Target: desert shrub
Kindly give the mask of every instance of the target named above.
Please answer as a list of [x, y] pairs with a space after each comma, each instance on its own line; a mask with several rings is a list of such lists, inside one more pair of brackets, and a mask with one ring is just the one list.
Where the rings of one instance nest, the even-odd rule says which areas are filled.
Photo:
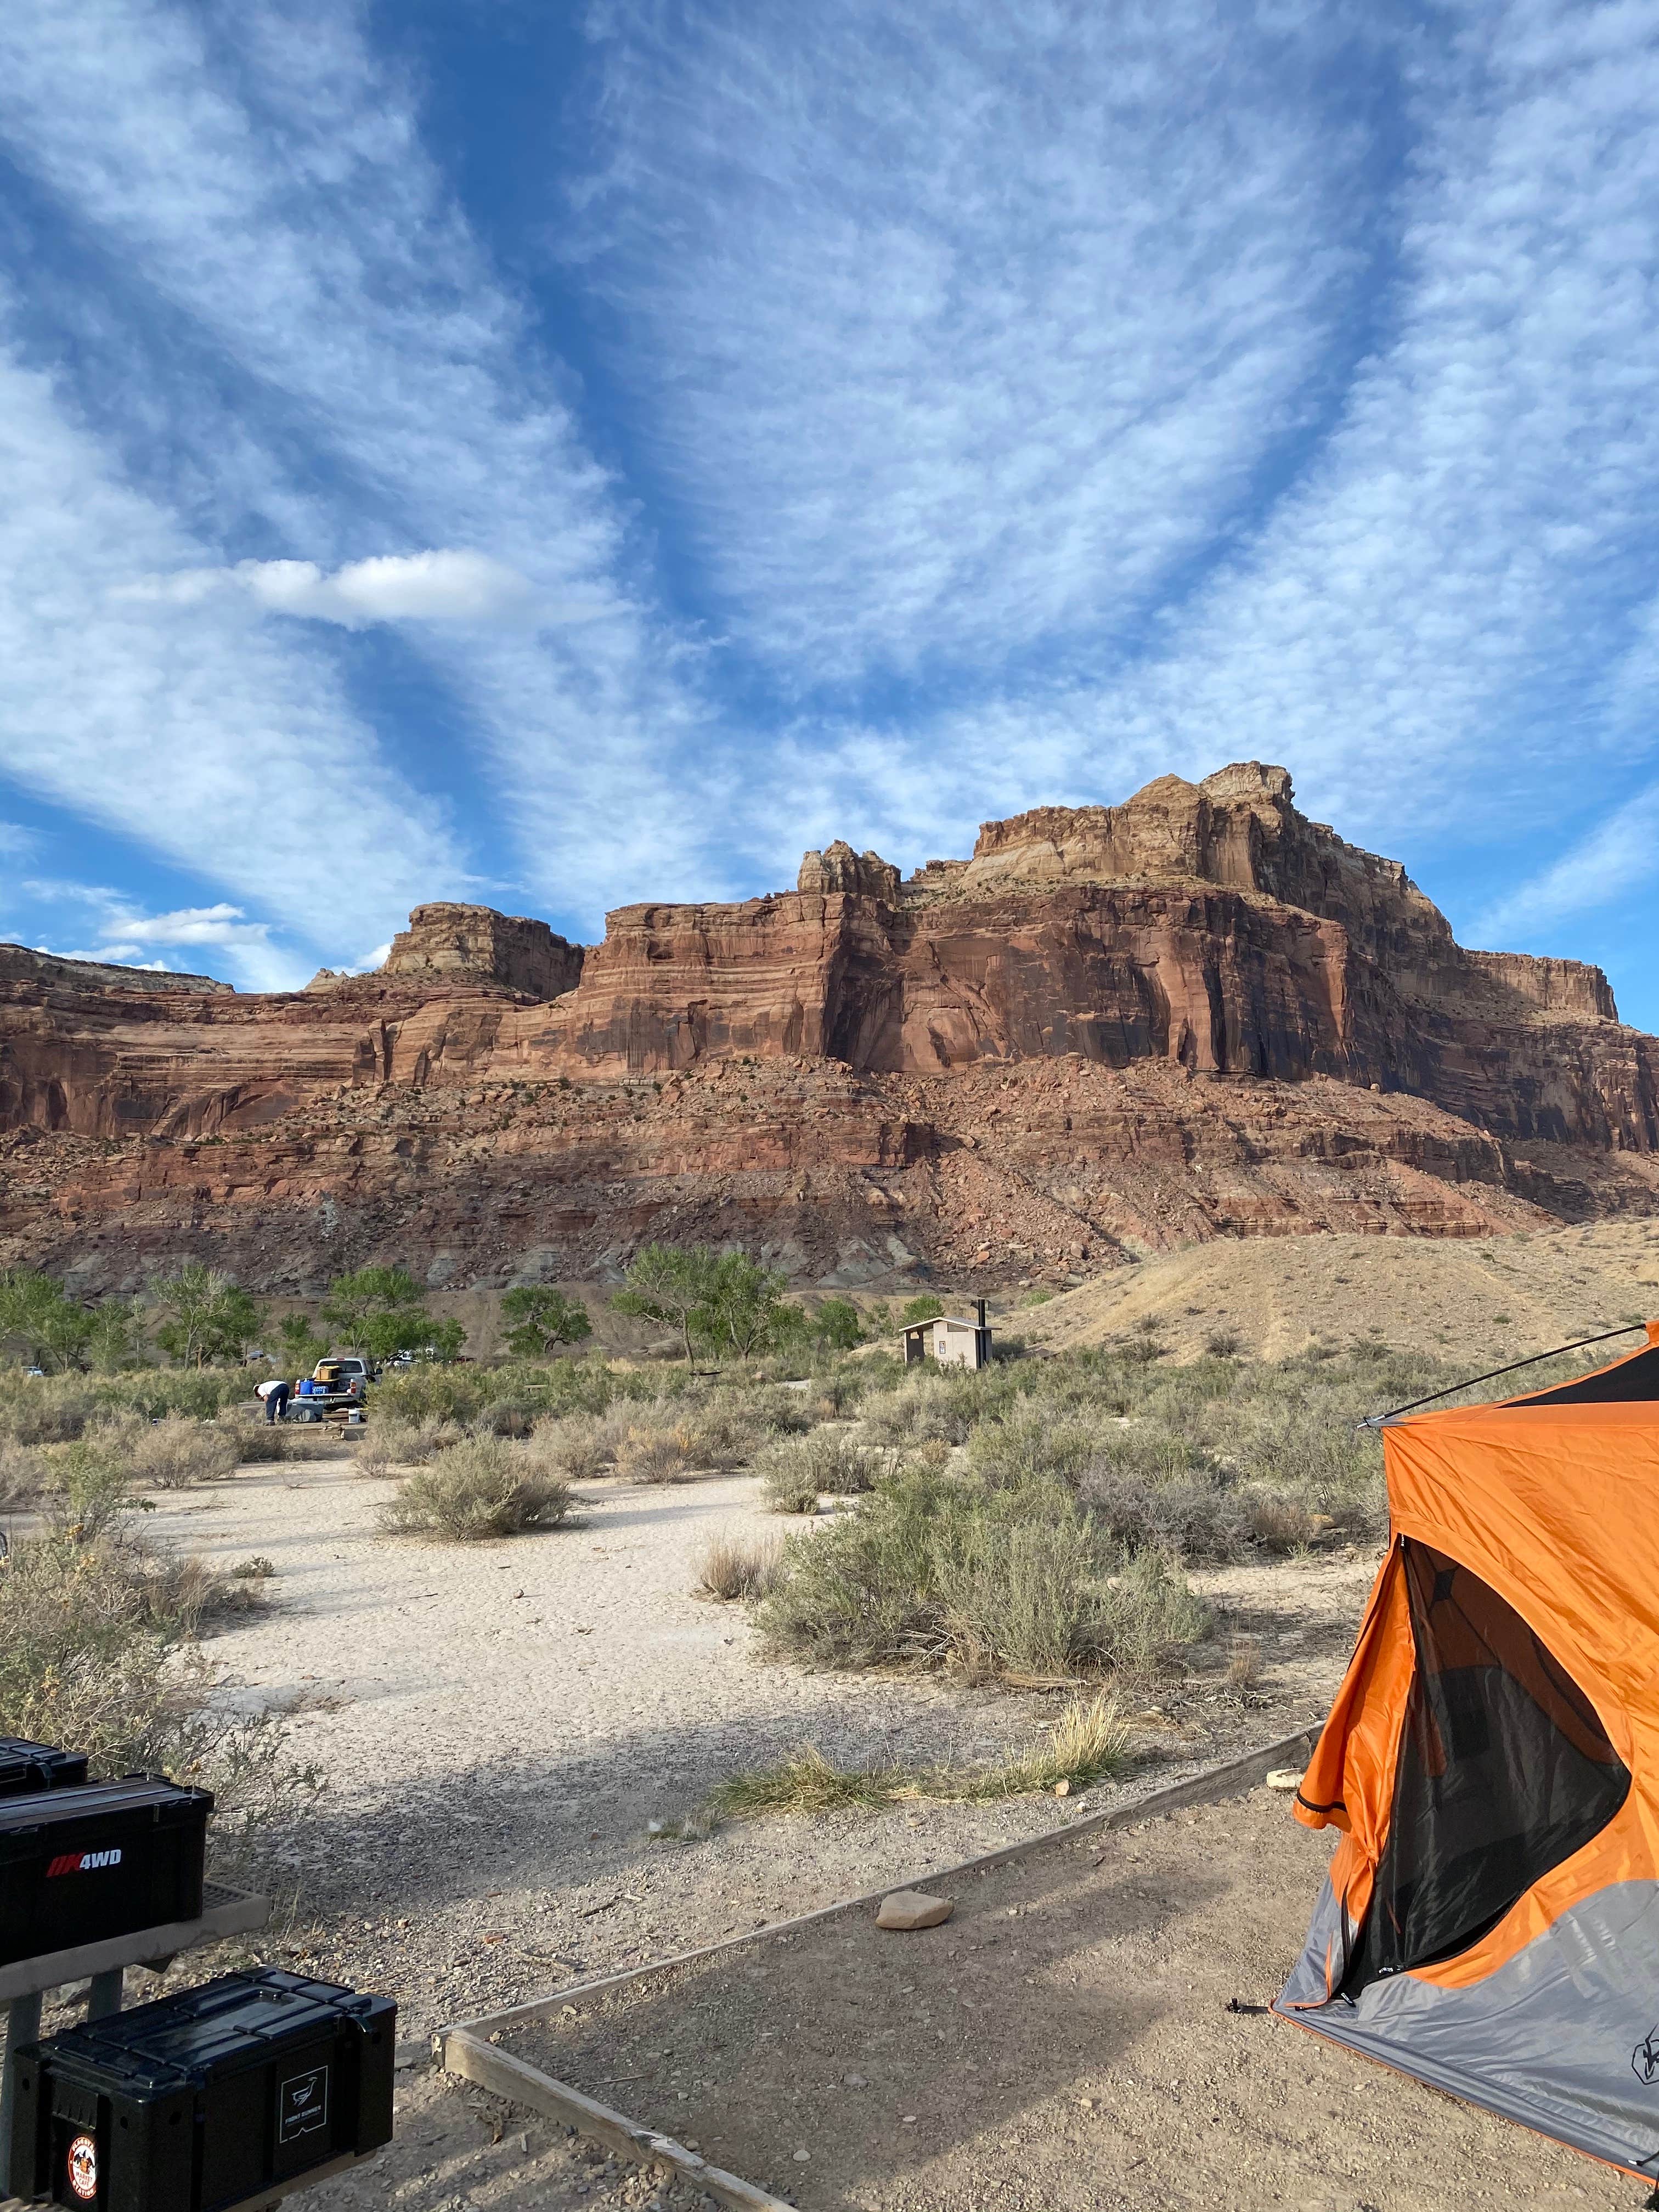
[[453, 1425], [432, 1418], [418, 1425], [395, 1415], [385, 1415], [371, 1420], [357, 1455], [357, 1464], [363, 1474], [381, 1478], [392, 1466], [424, 1466], [439, 1450], [462, 1441], [463, 1431]]
[[711, 1408], [729, 1407], [738, 1412], [754, 1437], [799, 1435], [810, 1431], [820, 1416], [811, 1401], [818, 1395], [775, 1385], [741, 1394], [724, 1387], [709, 1400]]
[[297, 1806], [315, 1784], [288, 1755], [285, 1726], [273, 1716], [247, 1717], [212, 1702], [214, 1679], [193, 1643], [204, 1619], [238, 1601], [230, 1583], [198, 1561], [185, 1561], [137, 1540], [117, 1515], [92, 1541], [78, 1540], [61, 1527], [18, 1546], [0, 1583], [0, 1733], [84, 1748], [96, 1773], [158, 1772], [212, 1790], [216, 1802], [210, 1839], [213, 1870], [235, 1879], [264, 1826]]
[[93, 1385], [73, 1375], [33, 1376], [13, 1370], [0, 1382], [0, 1437], [17, 1445], [27, 1446], [70, 1441], [79, 1437], [99, 1410], [100, 1398]]
[[522, 1440], [531, 1435], [534, 1424], [534, 1410], [513, 1395], [503, 1395], [491, 1400], [483, 1407], [472, 1426], [476, 1433]]
[[216, 1419], [226, 1409], [247, 1401], [261, 1372], [234, 1366], [198, 1370], [146, 1369], [103, 1380], [99, 1386], [101, 1402], [108, 1407], [124, 1409], [154, 1421], [175, 1413], [200, 1420]]
[[532, 1432], [530, 1445], [542, 1464], [566, 1477], [573, 1480], [594, 1479], [603, 1474], [614, 1461], [614, 1444], [604, 1431], [603, 1425], [592, 1415], [576, 1413], [540, 1420]]
[[896, 1387], [865, 1399], [860, 1411], [866, 1439], [876, 1443], [902, 1444], [936, 1438], [957, 1446], [968, 1441], [976, 1422], [1001, 1410], [1018, 1394], [1012, 1386], [1000, 1382], [994, 1374], [950, 1376], [937, 1371], [914, 1376]]
[[276, 1571], [274, 1562], [266, 1555], [252, 1555], [229, 1570], [232, 1579], [246, 1580], [266, 1580], [275, 1577]]
[[980, 1423], [973, 1431], [968, 1444], [968, 1468], [981, 1480], [998, 1486], [1014, 1486], [1027, 1481], [1058, 1479], [1074, 1483], [1090, 1462], [1097, 1444], [1093, 1425], [1065, 1416], [1046, 1401], [1028, 1401], [1012, 1405], [1002, 1417]]
[[240, 1462], [242, 1438], [233, 1427], [202, 1423], [180, 1414], [172, 1414], [152, 1423], [131, 1417], [92, 1428], [82, 1440], [82, 1447], [91, 1446], [120, 1463], [134, 1487], [172, 1489], [228, 1479]]
[[1237, 1558], [1255, 1529], [1238, 1493], [1212, 1475], [1187, 1472], [1159, 1482], [1134, 1469], [1102, 1459], [1084, 1475], [1079, 1497], [1117, 1542], [1129, 1549], [1152, 1548], [1172, 1552], [1190, 1561], [1224, 1561]]
[[[819, 1493], [854, 1494], [869, 1491], [872, 1483], [872, 1461], [883, 1455], [860, 1446], [843, 1430], [821, 1427], [804, 1436], [777, 1439], [763, 1449], [754, 1463], [765, 1480], [768, 1497], [811, 1492], [814, 1505]], [[811, 1507], [781, 1506], [774, 1510], [809, 1510]]]
[[782, 1547], [775, 1540], [752, 1535], [743, 1530], [721, 1531], [710, 1540], [700, 1565], [697, 1589], [703, 1595], [724, 1602], [754, 1601], [765, 1595], [775, 1579]]
[[787, 1462], [769, 1467], [763, 1474], [763, 1493], [768, 1510], [776, 1513], [798, 1516], [815, 1515], [818, 1508], [820, 1488], [813, 1474], [798, 1463]]
[[629, 1480], [645, 1484], [671, 1483], [688, 1479], [696, 1471], [692, 1435], [687, 1427], [651, 1425], [629, 1426], [616, 1448], [615, 1462], [618, 1473]]
[[815, 1534], [787, 1542], [775, 1588], [763, 1605], [760, 1619], [769, 1642], [781, 1652], [810, 1662], [850, 1669], [903, 1661], [936, 1662], [943, 1644], [933, 1583], [939, 1520], [949, 1513], [951, 1492], [944, 1483], [925, 1475], [883, 1485], [857, 1512], [837, 1519]]
[[1308, 1544], [1316, 1533], [1314, 1511], [1304, 1498], [1266, 1489], [1250, 1488], [1241, 1492], [1240, 1509], [1245, 1528], [1252, 1539], [1264, 1549], [1282, 1553], [1297, 1550]]
[[266, 1422], [262, 1413], [235, 1433], [235, 1440], [240, 1461], [247, 1464], [264, 1464], [280, 1462], [289, 1456], [289, 1436], [281, 1424]]
[[1231, 1359], [1243, 1349], [1243, 1338], [1237, 1331], [1229, 1328], [1222, 1328], [1208, 1331], [1204, 1340], [1204, 1348], [1207, 1355], [1217, 1358]]
[[1129, 1555], [1120, 1573], [1109, 1578], [1099, 1626], [1103, 1650], [1113, 1668], [1139, 1676], [1159, 1672], [1183, 1648], [1202, 1640], [1212, 1626], [1212, 1611], [1187, 1584], [1176, 1561], [1163, 1552], [1148, 1549]]
[[453, 1540], [474, 1540], [556, 1527], [566, 1519], [574, 1501], [568, 1483], [530, 1468], [523, 1453], [501, 1439], [471, 1436], [438, 1453], [429, 1464], [408, 1477], [381, 1510], [382, 1525], [395, 1534], [425, 1534]]
[[465, 1427], [479, 1415], [487, 1400], [498, 1396], [493, 1371], [434, 1363], [423, 1363], [384, 1375], [368, 1389], [367, 1404], [373, 1421], [394, 1417], [416, 1428], [428, 1419]]
[[880, 1484], [861, 1507], [811, 1537], [787, 1542], [775, 1586], [762, 1607], [762, 1624], [773, 1647], [799, 1658], [842, 1668], [899, 1662], [952, 1665], [981, 1680], [995, 1674], [1060, 1680], [1116, 1669], [1146, 1672], [1204, 1633], [1208, 1617], [1171, 1560], [1158, 1553], [1127, 1554], [1063, 1486], [1044, 1482], [1003, 1491], [927, 1474], [909, 1474]]
[[33, 1504], [53, 1481], [51, 1463], [45, 1451], [23, 1446], [0, 1437], [0, 1510], [9, 1510]]

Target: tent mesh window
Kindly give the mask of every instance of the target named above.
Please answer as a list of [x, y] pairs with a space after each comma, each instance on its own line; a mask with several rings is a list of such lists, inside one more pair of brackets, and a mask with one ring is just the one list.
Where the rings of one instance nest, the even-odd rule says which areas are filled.
[[1413, 1539], [1401, 1542], [1416, 1662], [1398, 1755], [1390, 1823], [1370, 1906], [1341, 1982], [1350, 1997], [1373, 1980], [1455, 1955], [1486, 1934], [1537, 1880], [1595, 1836], [1624, 1802], [1631, 1781], [1589, 1699], [1520, 1616], [1486, 1583], [1449, 1558]]

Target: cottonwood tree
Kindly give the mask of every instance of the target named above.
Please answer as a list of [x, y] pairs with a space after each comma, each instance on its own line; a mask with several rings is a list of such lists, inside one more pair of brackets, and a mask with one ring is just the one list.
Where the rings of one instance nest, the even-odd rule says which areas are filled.
[[501, 1301], [503, 1319], [513, 1324], [505, 1337], [509, 1348], [525, 1358], [550, 1357], [557, 1346], [583, 1340], [592, 1335], [592, 1322], [584, 1304], [550, 1285], [518, 1285], [504, 1293]]
[[65, 1295], [60, 1285], [42, 1273], [25, 1267], [0, 1270], [0, 1339], [3, 1339], [27, 1364], [50, 1370], [69, 1369], [78, 1364], [91, 1329], [91, 1317], [85, 1308]]
[[173, 1275], [151, 1283], [150, 1298], [164, 1316], [154, 1332], [157, 1344], [179, 1364], [200, 1369], [212, 1359], [240, 1359], [263, 1329], [262, 1312], [254, 1300], [227, 1275], [200, 1262], [190, 1262]]
[[430, 1340], [433, 1326], [424, 1310], [424, 1291], [401, 1267], [368, 1266], [333, 1279], [321, 1312], [323, 1320], [338, 1331], [342, 1340], [374, 1361], [386, 1360], [399, 1351], [417, 1349]]
[[728, 1350], [744, 1361], [779, 1340], [799, 1310], [785, 1306], [786, 1274], [769, 1269], [744, 1252], [721, 1254], [712, 1270], [709, 1290], [693, 1326], [714, 1349]]
[[688, 1368], [692, 1364], [694, 1339], [702, 1334], [716, 1281], [720, 1256], [704, 1246], [677, 1247], [653, 1244], [641, 1248], [625, 1270], [624, 1286], [611, 1298], [613, 1309], [622, 1314], [657, 1322], [679, 1331]]

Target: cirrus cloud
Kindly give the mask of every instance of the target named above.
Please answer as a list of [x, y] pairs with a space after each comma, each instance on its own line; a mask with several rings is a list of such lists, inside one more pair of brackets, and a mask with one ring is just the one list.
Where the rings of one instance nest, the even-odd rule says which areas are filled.
[[598, 618], [617, 610], [604, 604], [560, 605], [507, 564], [473, 550], [437, 550], [406, 555], [377, 556], [344, 564], [329, 574], [315, 562], [299, 560], [245, 561], [228, 567], [192, 568], [145, 577], [114, 588], [114, 599], [167, 606], [193, 606], [219, 591], [242, 591], [265, 611], [330, 622], [354, 630], [377, 623], [407, 621], [535, 626]]

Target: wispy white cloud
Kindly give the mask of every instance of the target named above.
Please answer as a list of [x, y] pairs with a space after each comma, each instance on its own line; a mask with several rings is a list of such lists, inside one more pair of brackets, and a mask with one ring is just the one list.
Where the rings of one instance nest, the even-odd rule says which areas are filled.
[[1610, 907], [1659, 881], [1659, 782], [1622, 804], [1591, 833], [1576, 842], [1560, 859], [1488, 908], [1477, 921], [1475, 929], [1482, 943], [1512, 943], [1538, 950], [1542, 935], [1565, 921]]
[[[472, 549], [553, 608], [616, 612], [533, 638], [474, 623], [422, 629], [414, 641], [454, 690], [498, 795], [495, 833], [516, 846], [519, 872], [568, 902], [591, 902], [605, 887], [615, 844], [605, 834], [618, 789], [627, 791], [634, 839], [662, 859], [694, 842], [672, 742], [692, 714], [674, 645], [645, 614], [624, 505], [586, 447], [559, 378], [527, 338], [524, 311], [495, 276], [422, 143], [407, 82], [368, 51], [363, 15], [331, 0], [261, 0], [196, 11], [153, 0], [107, 0], [96, 35], [52, 0], [18, 0], [0, 16], [0, 122], [37, 181], [256, 392], [273, 445], [239, 457], [252, 524], [335, 577], [300, 580], [307, 611], [341, 611], [340, 567], [380, 605], [395, 581], [353, 560], [367, 525], [378, 540]], [[275, 449], [298, 434], [316, 465], [300, 483]], [[268, 599], [283, 586], [268, 568], [254, 580]], [[201, 456], [210, 480], [221, 459]]]
[[1108, 636], [1251, 507], [1260, 471], [1307, 416], [1363, 260], [1358, 174], [1367, 139], [1316, 90], [1346, 12], [1218, 8], [1206, 0], [1137, 0], [1103, 9], [1050, 1], [1010, 14], [957, 0], [760, 10], [621, 0], [598, 15], [605, 86], [599, 172], [584, 194], [583, 268], [626, 319], [613, 366], [647, 409], [648, 449], [688, 515], [732, 632], [779, 663], [789, 684], [941, 665], [995, 672], [1012, 657], [1059, 647], [1098, 658]]
[[1104, 723], [1146, 755], [1190, 760], [1195, 745], [1289, 761], [1315, 809], [1386, 841], [1426, 832], [1455, 847], [1560, 820], [1564, 790], [1580, 794], [1597, 756], [1628, 763], [1648, 740], [1605, 703], [1625, 651], [1642, 644], [1653, 507], [1659, 495], [1659, 420], [1634, 399], [1659, 376], [1659, 305], [1650, 281], [1649, 222], [1659, 182], [1659, 9], [1514, 0], [1509, 6], [1454, 10], [1454, 41], [1414, 72], [1390, 336], [1355, 373], [1334, 428], [1249, 544], [1224, 562], [1167, 624], [1167, 645], [1146, 665], [1064, 701], [1082, 743]]
[[378, 623], [404, 621], [529, 625], [592, 619], [614, 611], [605, 606], [562, 607], [546, 601], [527, 579], [505, 563], [471, 550], [439, 550], [408, 555], [376, 556], [343, 565], [331, 575], [313, 561], [244, 561], [231, 566], [187, 569], [138, 579], [114, 589], [116, 600], [165, 606], [195, 606], [221, 591], [242, 591], [266, 611], [325, 621], [354, 629]]
[[[296, 650], [244, 605], [205, 602], [160, 627], [141, 609], [112, 603], [111, 588], [139, 565], [156, 570], [202, 565], [203, 549], [170, 513], [131, 487], [123, 467], [46, 375], [25, 368], [0, 345], [0, 471], [8, 490], [0, 507], [0, 663], [6, 669], [5, 773], [53, 801], [225, 886], [313, 945], [342, 927], [361, 941], [442, 881], [455, 884], [465, 874], [437, 809], [408, 784], [349, 702], [337, 666], [326, 656]], [[353, 864], [343, 870], [331, 840], [312, 834], [299, 800], [337, 782], [343, 763], [352, 763]], [[0, 329], [15, 305], [0, 286]]]

